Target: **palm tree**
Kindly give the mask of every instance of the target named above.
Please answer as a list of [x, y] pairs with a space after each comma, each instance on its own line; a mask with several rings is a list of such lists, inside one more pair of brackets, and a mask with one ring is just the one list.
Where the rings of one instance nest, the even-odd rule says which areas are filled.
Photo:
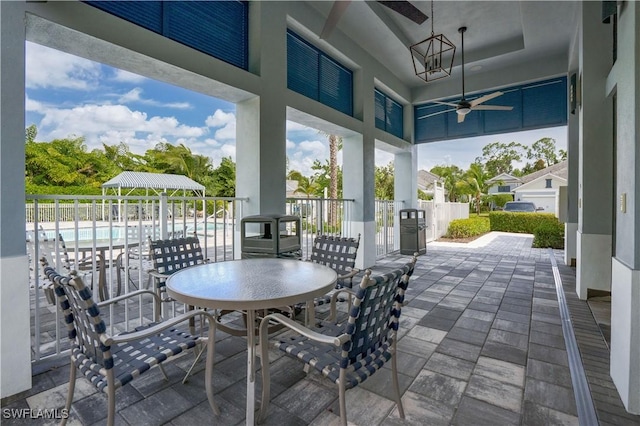
[[[342, 138], [331, 133], [328, 137], [330, 157], [329, 155], [330, 178], [329, 199], [338, 199], [338, 174], [337, 153], [342, 147]], [[330, 202], [328, 219], [330, 225], [335, 226], [337, 223], [337, 205], [335, 201]]]
[[483, 165], [479, 163], [472, 163], [466, 173], [466, 181], [469, 192], [474, 197], [475, 201], [477, 214], [480, 215], [481, 196], [487, 192], [488, 188], [487, 180], [490, 178], [485, 171]]

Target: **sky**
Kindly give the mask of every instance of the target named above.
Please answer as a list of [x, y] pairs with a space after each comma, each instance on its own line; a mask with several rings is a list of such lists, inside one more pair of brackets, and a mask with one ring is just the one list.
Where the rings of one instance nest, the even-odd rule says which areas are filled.
[[[160, 142], [186, 145], [193, 153], [209, 156], [216, 168], [223, 157], [231, 157], [235, 162], [235, 104], [134, 74], [26, 41], [26, 127], [34, 123], [38, 130], [37, 141], [42, 141], [83, 136], [88, 150], [102, 149], [102, 144], [113, 145], [125, 142], [133, 153], [142, 154]], [[422, 144], [418, 146], [418, 169], [430, 170], [433, 166], [454, 164], [465, 169], [480, 155], [483, 146], [496, 141], [507, 143], [513, 141], [529, 145], [542, 137], [554, 137], [558, 148], [566, 149], [566, 126], [534, 131]], [[328, 141], [316, 130], [288, 120], [286, 145], [290, 169], [299, 171], [308, 176], [312, 174], [311, 166], [316, 158], [324, 163], [329, 155]], [[376, 164], [381, 166], [393, 161], [393, 155], [376, 149]], [[337, 161], [342, 162], [341, 151]]]

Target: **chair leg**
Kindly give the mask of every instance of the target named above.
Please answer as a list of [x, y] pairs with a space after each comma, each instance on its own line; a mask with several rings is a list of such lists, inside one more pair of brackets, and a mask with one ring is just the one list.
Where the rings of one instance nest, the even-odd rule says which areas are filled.
[[161, 371], [163, 375], [164, 379], [168, 381], [169, 380], [165, 370], [164, 369], [163, 365], [162, 364], [158, 364], [158, 366]]
[[347, 426], [346, 400], [346, 391], [344, 383], [340, 382], [338, 386], [339, 388], [339, 401], [340, 413], [341, 423], [343, 426]]
[[262, 391], [260, 407], [260, 411], [258, 417], [258, 423], [263, 422], [266, 417], [270, 400], [270, 370], [268, 348], [268, 320], [263, 320], [260, 327], [259, 335], [260, 355], [262, 378]]
[[[76, 374], [76, 367], [73, 361], [71, 361], [70, 366], [70, 374], [69, 379], [67, 401], [66, 399], [65, 409], [67, 413], [70, 413], [71, 406], [74, 392], [75, 388]], [[61, 420], [60, 425], [63, 426], [66, 424], [68, 417], [66, 417]]]
[[207, 351], [205, 373], [205, 384], [207, 397], [210, 405], [213, 411], [216, 415], [220, 415], [220, 410], [214, 400], [213, 393], [213, 371], [215, 352], [215, 336], [216, 322], [210, 319], [209, 324], [209, 328], [207, 338]]
[[392, 372], [393, 380], [393, 384], [395, 393], [397, 408], [398, 406], [399, 417], [403, 419], [405, 418], [405, 416], [401, 399], [397, 369], [397, 365], [395, 352], [391, 359]]
[[186, 374], [182, 381], [183, 384], [185, 384], [190, 376], [197, 363], [200, 359], [203, 353], [206, 349], [206, 346], [202, 345], [194, 360], [194, 361], [189, 369]]
[[108, 394], [108, 407], [107, 426], [113, 426], [115, 421], [115, 388], [112, 383], [108, 385], [107, 396]]

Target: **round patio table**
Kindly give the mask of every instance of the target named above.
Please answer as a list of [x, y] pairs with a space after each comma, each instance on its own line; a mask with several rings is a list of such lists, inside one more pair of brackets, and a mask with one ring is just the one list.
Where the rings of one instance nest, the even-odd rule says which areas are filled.
[[[308, 307], [312, 309], [314, 298], [324, 295], [334, 288], [337, 278], [336, 271], [326, 266], [298, 260], [274, 258], [254, 258], [190, 266], [173, 274], [167, 279], [166, 286], [168, 295], [177, 300], [193, 306], [215, 309], [245, 311], [247, 316], [247, 324], [255, 324], [255, 311], [307, 302]], [[247, 383], [246, 424], [253, 425], [255, 421], [255, 327], [247, 326]], [[310, 317], [314, 314], [311, 310]]]

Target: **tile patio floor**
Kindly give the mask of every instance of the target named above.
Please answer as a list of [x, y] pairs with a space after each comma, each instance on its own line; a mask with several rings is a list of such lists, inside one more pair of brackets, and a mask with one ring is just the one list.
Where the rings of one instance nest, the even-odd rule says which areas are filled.
[[[347, 392], [349, 422], [356, 425], [526, 425], [579, 424], [561, 321], [550, 255], [556, 258], [592, 397], [600, 424], [640, 425], [640, 417], [626, 413], [609, 376], [609, 351], [587, 303], [575, 297], [575, 270], [563, 265], [561, 251], [531, 248], [532, 236], [494, 233], [468, 244], [429, 243], [426, 255], [420, 256], [407, 293], [408, 304], [402, 311], [398, 359], [406, 420], [399, 419], [390, 391], [390, 370], [386, 367], [362, 385]], [[246, 385], [246, 348], [244, 339], [217, 333], [214, 391], [223, 414], [216, 418], [209, 409], [204, 390], [204, 367], [185, 385], [179, 383], [193, 356], [187, 355], [166, 366], [170, 381], [164, 381], [157, 368], [117, 391], [117, 424], [145, 425], [244, 424]], [[299, 363], [272, 353], [272, 403], [265, 425], [339, 425], [337, 391], [325, 379], [315, 374], [305, 375]], [[62, 408], [67, 390], [68, 365], [33, 376], [33, 389], [2, 400], [2, 408]], [[78, 379], [69, 424], [105, 424], [106, 396], [97, 393], [82, 379]], [[380, 260], [373, 271], [384, 271], [408, 260], [408, 256], [395, 255]], [[50, 420], [20, 420], [3, 418], [2, 424], [53, 424]]]

